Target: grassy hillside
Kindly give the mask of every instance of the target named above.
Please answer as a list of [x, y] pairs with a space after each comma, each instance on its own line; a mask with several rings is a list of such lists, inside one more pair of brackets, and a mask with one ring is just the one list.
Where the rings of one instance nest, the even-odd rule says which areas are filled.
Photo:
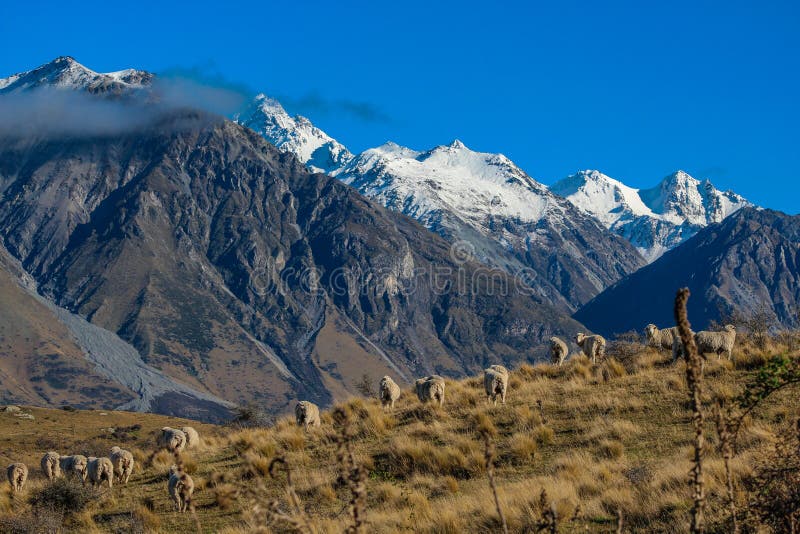
[[[205, 441], [201, 449], [184, 454], [184, 464], [196, 483], [195, 514], [173, 512], [166, 490], [166, 473], [174, 458], [163, 452], [152, 457], [155, 430], [165, 425], [180, 426], [182, 421], [160, 416], [114, 412], [26, 409], [35, 420], [0, 412], [0, 462], [25, 461], [31, 468], [31, 478], [22, 495], [12, 496], [6, 483], [0, 494], [0, 531], [46, 521], [65, 523], [67, 531], [136, 532], [190, 532], [199, 528], [205, 532], [292, 531], [290, 520], [320, 532], [342, 532], [351, 521], [349, 502], [354, 498], [346, 481], [337, 482], [342, 463], [352, 457], [364, 469], [364, 484], [352, 476], [357, 506], [365, 515], [368, 532], [497, 532], [501, 529], [488, 480], [482, 431], [490, 437], [497, 494], [511, 532], [534, 531], [555, 516], [558, 532], [614, 532], [621, 513], [624, 532], [688, 531], [691, 498], [688, 483], [691, 459], [692, 434], [684, 363], [672, 364], [668, 355], [630, 343], [617, 343], [608, 350], [612, 358], [595, 366], [576, 356], [561, 368], [545, 365], [513, 369], [507, 405], [487, 405], [480, 377], [448, 382], [445, 407], [424, 406], [406, 390], [392, 413], [383, 411], [375, 400], [356, 397], [336, 407], [339, 415], [324, 412], [322, 427], [305, 433], [286, 417], [271, 428], [241, 429], [195, 424]], [[800, 358], [800, 344], [795, 336], [784, 336], [760, 349], [748, 341], [738, 344], [733, 362], [711, 360], [705, 366], [707, 523], [711, 532], [729, 532], [724, 469], [711, 409], [719, 398], [731, 404], [776, 353]], [[32, 505], [45, 486], [38, 465], [42, 452], [102, 454], [115, 444], [132, 449], [139, 463], [130, 484], [103, 491], [81, 511], [61, 515]], [[760, 464], [768, 462], [779, 436], [792, 430], [800, 405], [800, 390], [795, 384], [770, 395], [747, 419], [738, 439], [739, 451], [731, 462], [739, 510], [755, 497], [752, 489]], [[292, 490], [300, 501], [300, 515], [288, 501], [285, 472], [277, 465], [272, 478], [268, 470], [274, 457], [282, 457], [292, 469]]]

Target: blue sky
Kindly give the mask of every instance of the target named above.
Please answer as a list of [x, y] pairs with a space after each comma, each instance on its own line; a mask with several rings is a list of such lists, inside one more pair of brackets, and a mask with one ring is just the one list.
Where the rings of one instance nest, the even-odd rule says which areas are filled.
[[290, 112], [301, 112], [355, 152], [391, 140], [421, 150], [459, 138], [475, 150], [505, 153], [538, 180], [548, 184], [579, 169], [596, 168], [633, 186], [648, 187], [679, 167], [699, 178], [709, 177], [721, 189], [731, 188], [762, 205], [794, 214], [800, 212], [799, 147], [800, 2], [570, 2], [427, 2], [180, 2], [92, 3], [4, 2], [0, 10], [0, 76], [28, 69], [67, 54], [99, 72], [134, 67], [159, 72], [190, 69], [281, 98]]

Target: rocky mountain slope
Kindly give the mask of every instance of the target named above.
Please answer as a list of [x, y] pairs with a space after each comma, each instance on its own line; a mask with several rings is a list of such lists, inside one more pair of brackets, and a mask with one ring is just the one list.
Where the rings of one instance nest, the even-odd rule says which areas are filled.
[[553, 192], [566, 198], [580, 209], [598, 219], [603, 225], [632, 243], [650, 263], [668, 250], [678, 245], [708, 225], [719, 222], [742, 207], [751, 206], [743, 197], [731, 191], [723, 192], [717, 189], [707, 180], [701, 182], [681, 170], [665, 178], [656, 187], [640, 190], [634, 189], [597, 171], [582, 171], [553, 184], [550, 188]]
[[[300, 396], [325, 404], [346, 394], [364, 373], [374, 377], [389, 373], [404, 382], [421, 373], [461, 375], [496, 361], [513, 362], [535, 358], [543, 348], [542, 341], [554, 333], [571, 334], [580, 326], [503, 273], [451, 254], [450, 244], [404, 216], [389, 212], [334, 179], [309, 173], [293, 156], [281, 152], [247, 128], [199, 113], [162, 116], [150, 128], [121, 135], [59, 139], [3, 139], [0, 143], [0, 233], [9, 251], [36, 280], [42, 295], [130, 343], [148, 365], [202, 393], [237, 403], [252, 401], [282, 411]], [[156, 412], [171, 400], [153, 400]]]
[[678, 288], [688, 286], [692, 293], [689, 303], [689, 315], [694, 328], [704, 328], [713, 320], [719, 320], [734, 313], [745, 317], [766, 311], [776, 325], [792, 328], [800, 327], [800, 216], [789, 216], [775, 211], [743, 208], [719, 223], [705, 228], [684, 243], [601, 294], [576, 313], [574, 317], [593, 330], [609, 335], [634, 329], [639, 331], [650, 321], [664, 327], [673, 324], [671, 303]]
[[363, 152], [333, 175], [368, 197], [376, 199], [389, 208], [413, 217], [452, 242], [461, 242], [482, 261], [501, 267], [512, 273], [519, 273], [546, 298], [568, 309], [575, 309], [605, 288], [642, 265], [642, 258], [624, 241], [609, 233], [593, 220], [534, 180], [502, 154], [475, 153], [458, 140], [420, 153], [391, 143]]

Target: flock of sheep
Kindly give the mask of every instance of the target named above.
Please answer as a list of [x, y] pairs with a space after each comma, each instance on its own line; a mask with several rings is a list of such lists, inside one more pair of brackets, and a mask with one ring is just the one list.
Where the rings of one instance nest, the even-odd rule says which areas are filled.
[[[96, 458], [79, 455], [61, 456], [55, 452], [47, 452], [41, 459], [41, 470], [50, 481], [65, 475], [73, 475], [85, 483], [87, 478], [93, 486], [99, 486], [106, 481], [111, 489], [115, 475], [126, 485], [134, 469], [134, 457], [130, 452], [119, 447], [112, 447], [109, 457]], [[717, 354], [719, 359], [724, 352], [730, 360], [736, 336], [735, 326], [727, 325], [721, 332], [701, 331], [693, 334], [700, 354]], [[157, 439], [157, 447], [173, 453], [198, 446], [200, 439], [198, 434], [192, 426], [177, 429], [163, 427]], [[168, 492], [179, 512], [187, 511], [195, 487], [191, 477], [173, 465], [169, 470]], [[505, 404], [510, 371], [501, 365], [493, 365], [484, 370], [484, 386], [488, 401]], [[650, 323], [645, 329], [647, 344], [652, 347], [672, 350], [673, 360], [683, 353], [683, 347], [676, 327], [661, 329]], [[415, 381], [415, 393], [422, 403], [433, 402], [443, 406], [445, 395], [445, 379], [438, 375], [431, 375]], [[606, 340], [601, 336], [578, 333], [574, 340], [588, 358], [594, 363], [605, 356]], [[300, 401], [295, 408], [296, 423], [306, 429], [313, 426], [318, 428], [321, 424], [319, 407], [310, 401]], [[379, 398], [383, 408], [393, 408], [402, 393], [399, 386], [390, 376], [384, 376], [379, 383]], [[22, 463], [12, 463], [7, 470], [7, 477], [14, 492], [21, 492], [28, 477], [28, 467]], [[550, 357], [553, 364], [561, 366], [569, 355], [568, 345], [559, 337], [551, 337], [550, 342]]]
[[[719, 357], [724, 353], [731, 359], [736, 334], [734, 326], [728, 324], [721, 332], [701, 331], [694, 334], [698, 350], [702, 354], [716, 353]], [[501, 365], [493, 365], [484, 370], [484, 387], [488, 400], [496, 404], [498, 399], [505, 405], [509, 371]], [[659, 330], [653, 323], [644, 328], [648, 346], [671, 349], [673, 353], [673, 360], [683, 353], [683, 347], [676, 327]], [[415, 393], [422, 403], [433, 402], [443, 405], [445, 393], [445, 379], [438, 375], [433, 375], [415, 380]], [[605, 356], [606, 340], [602, 336], [577, 333], [574, 340], [584, 354], [594, 363]], [[310, 401], [299, 401], [295, 408], [296, 423], [306, 429], [312, 426], [319, 427], [321, 423], [319, 407]], [[401, 389], [391, 377], [385, 376], [380, 380], [378, 396], [383, 407], [393, 408], [401, 393]], [[561, 367], [569, 355], [569, 348], [566, 342], [557, 337], [550, 337], [550, 362]]]
[[[135, 462], [133, 454], [129, 451], [116, 446], [111, 448], [109, 457], [88, 457], [81, 455], [62, 456], [53, 451], [45, 452], [40, 463], [42, 472], [48, 480], [72, 476], [80, 480], [84, 486], [87, 480], [94, 487], [99, 487], [106, 481], [110, 490], [113, 486], [114, 477], [126, 484], [133, 473]], [[179, 429], [164, 427], [157, 437], [157, 449], [164, 449], [174, 454], [198, 446], [200, 442], [199, 434], [194, 428], [186, 426]], [[189, 475], [180, 471], [174, 464], [169, 470], [168, 491], [178, 511], [185, 512], [188, 508], [194, 488], [194, 482]], [[7, 477], [14, 493], [21, 492], [27, 480], [29, 471], [25, 464], [17, 462], [10, 465], [7, 469]]]

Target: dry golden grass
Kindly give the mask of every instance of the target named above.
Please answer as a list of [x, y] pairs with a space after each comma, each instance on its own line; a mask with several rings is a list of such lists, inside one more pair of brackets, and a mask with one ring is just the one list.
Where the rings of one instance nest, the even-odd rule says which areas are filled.
[[[628, 353], [594, 364], [576, 354], [560, 368], [546, 364], [524, 365], [512, 372], [506, 406], [487, 403], [480, 377], [448, 382], [445, 406], [423, 405], [406, 390], [394, 410], [383, 410], [376, 400], [353, 398], [340, 405], [353, 421], [351, 442], [355, 461], [368, 469], [366, 513], [369, 532], [495, 532], [500, 528], [487, 478], [480, 432], [488, 432], [495, 446], [495, 474], [498, 496], [511, 532], [536, 531], [554, 511], [560, 532], [615, 532], [617, 511], [621, 511], [627, 532], [686, 531], [691, 499], [687, 478], [690, 467], [692, 435], [683, 361], [672, 365], [669, 353], [643, 348], [639, 354]], [[304, 431], [289, 418], [280, 419], [273, 428], [232, 430], [196, 424], [205, 444], [184, 457], [184, 465], [196, 482], [195, 510], [203, 532], [284, 532], [287, 525], [265, 525], [261, 512], [274, 500], [282, 512], [288, 512], [285, 476], [270, 478], [271, 459], [282, 455], [292, 468], [294, 490], [317, 532], [342, 532], [348, 523], [348, 487], [338, 482], [337, 442], [331, 414], [324, 412], [322, 427]], [[166, 491], [166, 472], [175, 459], [165, 452], [152, 455], [154, 431], [164, 425], [178, 426], [175, 420], [152, 415], [30, 409], [37, 420], [25, 422], [0, 413], [0, 446], [6, 462], [23, 460], [33, 468], [23, 496], [11, 496], [6, 484], [0, 492], [0, 515], [23, 516], [31, 510], [25, 498], [44, 484], [38, 469], [39, 455], [46, 450], [102, 454], [116, 442], [108, 426], [132, 425], [133, 417], [142, 427], [125, 446], [133, 451], [139, 465], [128, 487], [116, 486], [101, 501], [67, 522], [73, 531], [184, 532], [196, 529], [192, 515], [174, 513]], [[800, 394], [784, 391], [751, 415], [739, 438], [739, 453], [731, 463], [737, 481], [751, 474], [755, 459], [771, 448], [778, 430], [789, 424], [799, 411]], [[746, 378], [769, 358], [747, 342], [736, 348], [732, 361], [711, 359], [706, 364], [704, 401], [709, 407], [718, 399], [733, 400]], [[708, 499], [707, 521], [721, 532], [726, 518], [724, 463], [714, 448], [716, 435], [709, 417], [706, 430], [709, 444], [705, 468]], [[785, 353], [788, 348], [774, 341], [768, 350]], [[748, 500], [737, 484], [740, 506]]]

